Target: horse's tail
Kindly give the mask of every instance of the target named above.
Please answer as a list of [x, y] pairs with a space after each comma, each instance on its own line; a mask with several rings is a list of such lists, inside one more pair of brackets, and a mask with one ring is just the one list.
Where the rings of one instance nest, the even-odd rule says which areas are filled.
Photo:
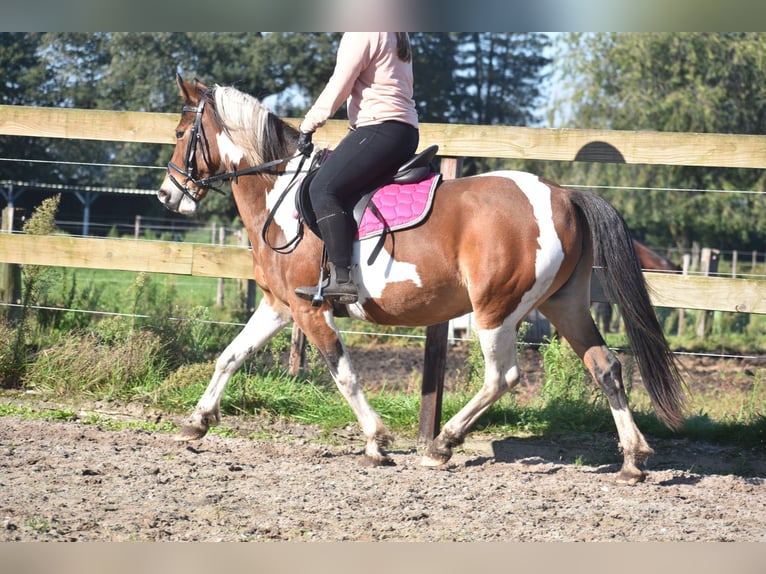
[[624, 321], [629, 341], [643, 381], [659, 419], [669, 427], [677, 430], [683, 423], [684, 387], [678, 364], [665, 338], [652, 305], [639, 261], [626, 223], [616, 209], [600, 196], [585, 191], [571, 191], [572, 202], [581, 209], [590, 227], [594, 253], [594, 267], [600, 268], [603, 288], [608, 298], [619, 305]]

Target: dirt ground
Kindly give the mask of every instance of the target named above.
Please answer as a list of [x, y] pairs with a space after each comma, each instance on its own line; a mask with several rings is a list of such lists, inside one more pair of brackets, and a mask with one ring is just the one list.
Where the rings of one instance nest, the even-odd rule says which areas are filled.
[[[175, 443], [169, 433], [111, 429], [83, 422], [92, 412], [118, 420], [158, 420], [179, 418], [131, 405], [81, 404], [82, 418], [72, 421], [46, 421], [12, 416], [0, 417], [0, 541], [268, 541], [272, 540], [371, 541], [766, 541], [766, 463], [763, 449], [750, 451], [683, 440], [648, 439], [658, 454], [649, 461], [647, 482], [630, 488], [615, 483], [620, 457], [614, 436], [543, 439], [472, 435], [446, 468], [423, 469], [415, 442], [401, 437], [390, 451], [396, 466], [373, 468], [362, 465], [362, 440], [355, 426], [324, 439], [313, 427], [262, 418], [225, 416], [222, 422], [235, 436], [210, 435], [192, 444]], [[422, 367], [422, 351], [386, 353], [370, 350], [356, 354], [358, 366], [371, 385], [414, 384], [413, 372]], [[465, 361], [458, 351], [449, 353], [448, 384], [456, 384]], [[721, 366], [702, 360], [695, 366], [712, 384], [721, 379]], [[54, 407], [27, 395], [5, 393], [0, 402], [23, 402], [41, 409]], [[533, 392], [540, 375], [531, 365], [521, 392]], [[751, 367], [728, 362], [726, 367], [740, 372]]]

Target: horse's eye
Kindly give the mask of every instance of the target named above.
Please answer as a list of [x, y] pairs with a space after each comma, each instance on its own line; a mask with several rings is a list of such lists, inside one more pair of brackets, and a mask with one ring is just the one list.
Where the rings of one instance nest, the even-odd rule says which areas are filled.
[[181, 139], [184, 137], [185, 131], [183, 130], [176, 130], [176, 137], [177, 139]]

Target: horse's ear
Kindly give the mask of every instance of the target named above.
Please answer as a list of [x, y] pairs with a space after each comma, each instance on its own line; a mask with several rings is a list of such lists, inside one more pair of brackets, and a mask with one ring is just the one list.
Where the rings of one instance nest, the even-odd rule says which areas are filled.
[[195, 93], [194, 88], [192, 85], [184, 80], [178, 72], [176, 75], [176, 81], [180, 91], [180, 95], [184, 100], [188, 102], [192, 99], [192, 95]]

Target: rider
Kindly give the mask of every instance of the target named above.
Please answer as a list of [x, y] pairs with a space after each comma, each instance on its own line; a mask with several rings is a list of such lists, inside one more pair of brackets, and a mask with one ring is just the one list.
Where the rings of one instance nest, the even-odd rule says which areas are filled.
[[[326, 159], [310, 184], [309, 194], [321, 236], [325, 244], [330, 264], [330, 274], [322, 289], [324, 297], [335, 299], [344, 304], [356, 302], [358, 298], [357, 287], [351, 271], [353, 238], [355, 225], [348, 211], [363, 193], [387, 182], [402, 164], [412, 157], [419, 143], [418, 117], [413, 96], [413, 75], [411, 46], [408, 33], [386, 33], [348, 32], [342, 36], [337, 53], [334, 71], [328, 83], [301, 123], [297, 149], [310, 154], [312, 134], [328, 120], [346, 100], [350, 131]], [[299, 296], [312, 300], [318, 289], [317, 285], [295, 289]]]

